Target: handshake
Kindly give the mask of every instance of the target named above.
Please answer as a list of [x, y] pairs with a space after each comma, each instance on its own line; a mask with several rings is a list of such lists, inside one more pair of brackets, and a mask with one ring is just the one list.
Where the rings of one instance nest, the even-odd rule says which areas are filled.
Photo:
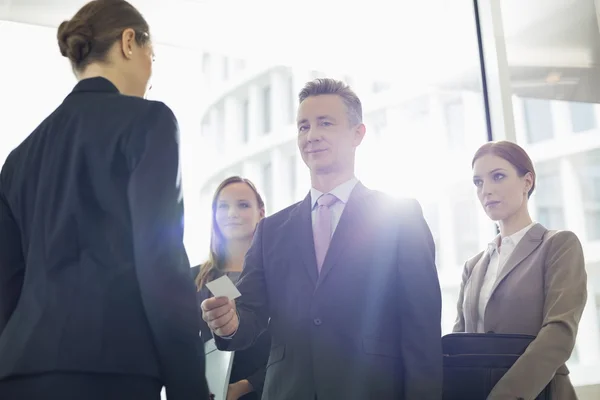
[[214, 297], [205, 300], [201, 303], [202, 315], [203, 320], [207, 323], [209, 327], [214, 334], [221, 337], [227, 337], [232, 335], [238, 330], [239, 322], [235, 304], [235, 300], [231, 300], [227, 297]]

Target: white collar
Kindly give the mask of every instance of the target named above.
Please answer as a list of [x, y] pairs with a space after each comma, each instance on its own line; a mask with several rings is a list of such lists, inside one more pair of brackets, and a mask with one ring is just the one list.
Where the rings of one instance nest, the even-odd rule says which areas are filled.
[[[339, 201], [345, 204], [347, 203], [352, 192], [358, 182], [357, 178], [354, 177], [349, 180], [339, 185], [330, 191], [329, 193], [334, 195]], [[324, 193], [321, 192], [315, 188], [311, 188], [311, 209], [314, 209], [317, 201]]]
[[491, 254], [499, 248], [500, 242], [504, 245], [511, 244], [515, 248], [523, 238], [526, 234], [533, 226], [538, 223], [534, 221], [529, 225], [515, 233], [509, 236], [502, 238], [498, 234], [493, 241], [488, 244], [488, 248]]

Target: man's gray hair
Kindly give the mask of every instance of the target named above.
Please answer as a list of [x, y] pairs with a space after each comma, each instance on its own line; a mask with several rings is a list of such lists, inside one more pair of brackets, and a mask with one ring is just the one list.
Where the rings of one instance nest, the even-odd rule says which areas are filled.
[[307, 82], [299, 94], [299, 103], [302, 103], [306, 98], [321, 95], [336, 95], [340, 96], [346, 105], [350, 124], [355, 125], [362, 123], [362, 105], [360, 100], [353, 90], [345, 83], [341, 81], [329, 78], [320, 78]]

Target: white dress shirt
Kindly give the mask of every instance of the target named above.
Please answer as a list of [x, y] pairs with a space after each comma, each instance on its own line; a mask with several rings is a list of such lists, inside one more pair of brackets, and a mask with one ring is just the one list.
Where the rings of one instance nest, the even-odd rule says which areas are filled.
[[[331, 211], [332, 225], [332, 236], [339, 222], [344, 209], [354, 188], [358, 182], [358, 179], [352, 178], [333, 189], [329, 193], [337, 197], [338, 201], [330, 207]], [[311, 215], [313, 227], [314, 228], [316, 219], [317, 201], [324, 193], [321, 192], [311, 187], [311, 198], [312, 210]], [[237, 331], [237, 330], [229, 336], [221, 337], [224, 339], [231, 339]], [[238, 314], [238, 320], [239, 318], [239, 312]]]
[[[329, 193], [335, 196], [339, 200], [330, 207], [332, 222], [331, 228], [332, 236], [339, 222], [344, 209], [354, 188], [358, 182], [358, 179], [352, 178], [333, 189]], [[324, 193], [321, 192], [314, 188], [311, 188], [311, 198], [312, 210], [311, 214], [313, 229], [315, 228], [316, 215], [317, 209], [317, 201]]]
[[532, 226], [536, 224], [534, 221], [532, 224], [509, 236], [501, 238], [501, 246], [497, 246], [500, 239], [498, 236], [494, 241], [488, 244], [488, 250], [490, 259], [481, 289], [479, 298], [478, 309], [477, 333], [485, 333], [484, 328], [484, 322], [485, 310], [492, 293], [492, 289], [497, 279], [499, 273], [514, 250], [522, 239]]

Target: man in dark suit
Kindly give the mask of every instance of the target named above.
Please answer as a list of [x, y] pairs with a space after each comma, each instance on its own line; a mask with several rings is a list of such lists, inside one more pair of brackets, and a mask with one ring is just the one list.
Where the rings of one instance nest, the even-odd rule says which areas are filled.
[[94, 399], [159, 399], [161, 387], [165, 385], [168, 399], [207, 399], [208, 390], [204, 374], [204, 354], [194, 286], [189, 274], [189, 264], [183, 244], [183, 203], [180, 189], [177, 122], [171, 110], [163, 104], [121, 94], [115, 84], [102, 77], [81, 80], [59, 108], [42, 123], [6, 160], [0, 178], [0, 397], [31, 399], [69, 398]]
[[397, 202], [378, 192], [367, 189], [354, 176], [355, 151], [365, 135], [360, 100], [345, 83], [329, 79], [320, 79], [307, 84], [299, 95], [298, 128], [298, 145], [304, 161], [310, 169], [312, 188], [305, 200], [261, 221], [257, 229], [238, 287], [242, 295], [237, 304], [225, 298], [206, 299], [202, 304], [203, 316], [215, 334], [217, 345], [224, 350], [237, 350], [250, 346], [261, 332], [268, 328], [273, 338], [263, 395], [266, 400], [347, 399], [382, 399], [439, 400], [442, 394], [441, 295], [434, 260], [434, 244], [418, 203], [413, 200]]

